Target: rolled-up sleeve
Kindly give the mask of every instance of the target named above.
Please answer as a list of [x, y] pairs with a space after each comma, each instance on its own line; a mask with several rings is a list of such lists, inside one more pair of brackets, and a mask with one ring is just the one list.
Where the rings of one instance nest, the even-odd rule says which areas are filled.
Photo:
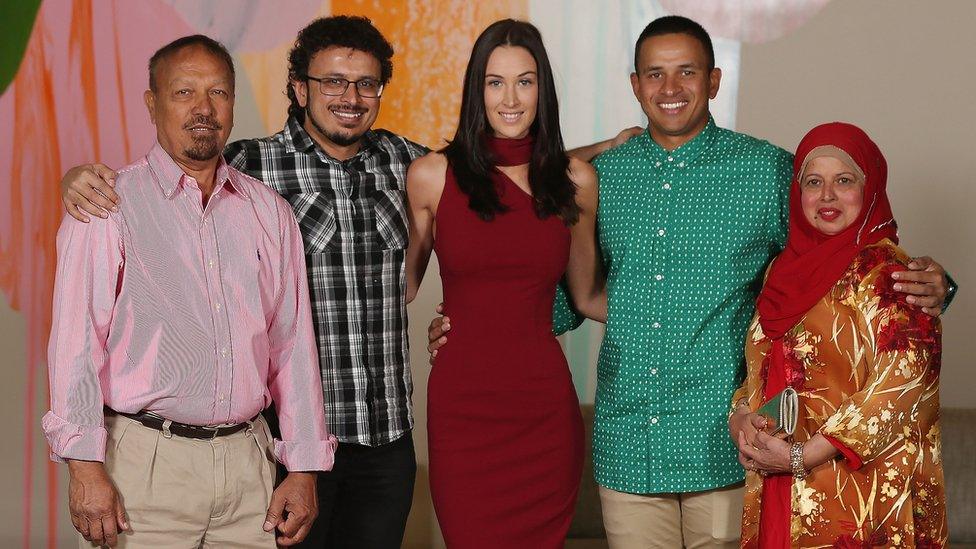
[[57, 234], [57, 267], [53, 303], [53, 318], [48, 350], [48, 360], [51, 408], [42, 419], [42, 428], [49, 445], [52, 459], [59, 462], [68, 459], [104, 461], [107, 433], [104, 427], [103, 399], [100, 376], [107, 364], [106, 342], [115, 305], [117, 287], [124, 268], [123, 253], [117, 219], [115, 214], [108, 219], [93, 218], [90, 223], [82, 223], [66, 215]]
[[328, 433], [324, 409], [322, 384], [316, 342], [312, 324], [303, 244], [297, 224], [289, 207], [283, 200], [278, 200], [278, 213], [282, 239], [281, 290], [269, 333], [271, 345], [271, 360], [269, 374], [269, 387], [277, 412], [282, 439], [273, 441], [275, 457], [289, 471], [327, 471], [332, 469], [337, 440]]

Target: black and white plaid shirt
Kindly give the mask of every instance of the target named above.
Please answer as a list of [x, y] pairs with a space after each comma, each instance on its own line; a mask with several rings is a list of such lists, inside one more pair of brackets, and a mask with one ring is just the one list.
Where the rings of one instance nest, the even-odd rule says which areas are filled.
[[290, 202], [304, 239], [312, 311], [318, 345], [326, 414], [331, 432], [341, 441], [376, 446], [396, 440], [413, 427], [405, 297], [405, 254], [408, 238], [405, 187], [406, 171], [412, 160], [426, 153], [426, 148], [385, 130], [368, 131], [359, 154], [343, 162], [332, 158], [318, 148], [297, 120], [290, 117], [283, 131], [267, 138], [236, 141], [228, 145], [224, 153], [228, 164], [264, 182]]

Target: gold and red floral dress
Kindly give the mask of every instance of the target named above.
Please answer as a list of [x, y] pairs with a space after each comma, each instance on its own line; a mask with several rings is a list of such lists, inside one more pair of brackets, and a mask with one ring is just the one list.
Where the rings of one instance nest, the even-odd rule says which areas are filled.
[[[800, 414], [794, 440], [803, 442], [819, 432], [844, 446], [843, 455], [814, 469], [805, 479], [793, 481], [791, 534], [793, 548], [840, 547], [945, 547], [947, 539], [943, 474], [940, 455], [939, 376], [941, 349], [941, 323], [905, 301], [905, 295], [894, 290], [890, 273], [907, 269], [910, 258], [887, 238], [862, 250], [836, 285], [784, 338], [787, 383], [800, 394]], [[752, 411], [760, 408], [771, 343], [754, 317], [746, 339], [747, 379], [732, 401], [747, 397]], [[751, 471], [747, 473], [741, 547], [757, 548], [763, 478]]]

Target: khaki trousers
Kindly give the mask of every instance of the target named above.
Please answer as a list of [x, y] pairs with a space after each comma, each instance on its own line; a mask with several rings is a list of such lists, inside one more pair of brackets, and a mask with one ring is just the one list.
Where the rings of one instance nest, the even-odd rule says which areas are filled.
[[[105, 417], [108, 436], [105, 467], [120, 493], [132, 531], [120, 533], [118, 547], [131, 549], [247, 548], [273, 549], [276, 545], [274, 534], [264, 532], [262, 528], [275, 479], [275, 471], [269, 431], [263, 417], [259, 416], [248, 430], [211, 440], [199, 440], [174, 436], [167, 438], [159, 431], [122, 416]], [[92, 544], [79, 536], [81, 548], [91, 548]]]
[[663, 549], [734, 548], [739, 547], [744, 490], [742, 482], [728, 487], [693, 493], [650, 494], [644, 495], [619, 492], [603, 487], [599, 487], [604, 524], [611, 549]]

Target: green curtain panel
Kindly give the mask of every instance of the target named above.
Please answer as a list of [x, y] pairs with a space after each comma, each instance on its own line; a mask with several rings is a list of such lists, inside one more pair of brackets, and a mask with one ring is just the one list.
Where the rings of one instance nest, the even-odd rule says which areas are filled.
[[0, 42], [0, 94], [2, 94], [13, 79], [17, 71], [27, 45], [40, 4], [42, 0], [1, 0], [0, 5], [0, 34], [3, 38]]

